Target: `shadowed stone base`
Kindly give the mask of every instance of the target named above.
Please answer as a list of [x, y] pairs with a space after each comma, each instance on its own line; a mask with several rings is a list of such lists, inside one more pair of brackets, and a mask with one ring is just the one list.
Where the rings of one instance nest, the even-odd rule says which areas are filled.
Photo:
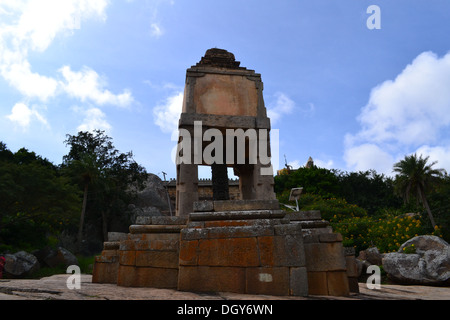
[[95, 283], [107, 283], [116, 284], [119, 264], [119, 251], [120, 241], [127, 238], [127, 234], [125, 233], [110, 232], [108, 235], [108, 241], [104, 243], [104, 247], [102, 252], [100, 256], [95, 257], [93, 269], [92, 282]]
[[290, 220], [291, 224], [297, 224], [302, 226], [305, 253], [307, 274], [309, 291], [309, 295], [320, 295], [347, 296], [350, 294], [349, 281], [350, 275], [353, 277], [353, 273], [347, 274], [347, 261], [342, 242], [342, 236], [338, 233], [334, 233], [328, 222], [321, 219], [320, 211], [301, 211], [299, 212], [291, 212], [285, 215]]
[[[280, 210], [240, 210], [239, 205], [233, 206], [227, 203], [237, 211], [203, 212], [195, 212], [190, 215], [190, 221], [185, 229], [181, 230], [178, 289], [185, 291], [225, 291], [241, 293], [306, 296], [308, 292], [307, 274], [305, 266], [305, 259], [301, 224], [289, 224], [289, 220], [283, 219], [285, 213]], [[251, 206], [258, 207], [255, 201]], [[219, 205], [222, 209], [225, 201]]]
[[178, 280], [179, 246], [180, 230], [185, 226], [187, 219], [179, 217], [156, 217], [142, 216], [137, 218], [136, 225], [129, 226], [130, 233], [121, 238], [120, 241], [112, 242], [105, 242], [103, 251], [101, 256], [97, 257], [94, 265], [93, 282], [100, 283], [112, 283], [126, 287], [147, 287], [176, 289]]
[[186, 217], [138, 217], [135, 225], [130, 226], [130, 234], [112, 234], [108, 242], [104, 242], [104, 251], [95, 260], [93, 276], [93, 283], [111, 283], [126, 287], [145, 287], [177, 289], [183, 291], [210, 292], [229, 292], [251, 294], [304, 296], [313, 295], [348, 296], [350, 292], [358, 292], [356, 266], [354, 262], [354, 251], [342, 248], [342, 235], [333, 232], [327, 221], [322, 220], [319, 211], [287, 212], [279, 210], [278, 201], [261, 200], [239, 201], [203, 201], [194, 203], [195, 212], [190, 214], [188, 224]]

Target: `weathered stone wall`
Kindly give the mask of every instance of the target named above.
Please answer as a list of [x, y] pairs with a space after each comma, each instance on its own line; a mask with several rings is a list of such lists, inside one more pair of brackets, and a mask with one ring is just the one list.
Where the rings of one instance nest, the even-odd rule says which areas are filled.
[[[289, 224], [288, 220], [283, 219], [284, 214], [283, 210], [270, 210], [256, 209], [263, 201], [219, 201], [196, 204], [198, 210], [218, 209], [239, 208], [233, 211], [196, 212], [190, 215], [190, 222], [187, 227], [181, 231], [180, 254], [180, 264], [178, 286], [179, 290], [194, 291], [225, 291], [241, 293], [269, 294], [278, 295], [307, 295], [308, 291], [307, 276], [307, 271], [305, 267], [305, 257], [301, 224]], [[270, 207], [274, 203], [267, 201], [263, 207]], [[244, 207], [236, 206], [237, 202]]]
[[239, 293], [304, 296], [309, 295], [317, 295], [348, 296], [350, 292], [358, 292], [357, 275], [354, 253], [343, 249], [341, 234], [333, 233], [327, 221], [322, 220], [319, 211], [311, 211], [287, 213], [279, 209], [278, 201], [274, 200], [201, 201], [194, 203], [193, 212], [189, 216], [189, 223], [184, 217], [156, 217], [142, 216], [137, 219], [137, 224], [130, 226], [130, 233], [124, 238], [117, 235], [104, 244], [102, 255], [96, 258], [92, 282], [103, 283], [116, 283], [121, 286], [168, 288], [172, 288], [184, 291], [225, 291]]
[[196, 85], [194, 91], [194, 102], [196, 106], [196, 112], [202, 114], [226, 115], [243, 116], [256, 116], [258, 99], [255, 83], [244, 76], [235, 76], [224, 74], [217, 75], [207, 74], [205, 76], [197, 79]]
[[117, 284], [117, 279], [119, 264], [119, 253], [120, 241], [127, 239], [127, 233], [109, 232], [108, 235], [108, 241], [104, 242], [103, 250], [100, 255], [95, 257], [95, 260], [93, 268], [92, 283], [104, 283]]
[[308, 280], [309, 294], [314, 295], [348, 296], [350, 292], [346, 261], [341, 234], [333, 232], [328, 222], [321, 219], [320, 211], [291, 212], [285, 216], [294, 224], [298, 224], [302, 226]]
[[143, 216], [138, 219], [136, 225], [130, 226], [130, 232], [127, 239], [120, 242], [119, 251], [119, 262], [117, 274], [117, 282], [118, 286], [137, 287], [177, 288], [179, 257], [179, 245], [180, 231], [185, 225], [187, 219], [178, 217], [151, 217]]

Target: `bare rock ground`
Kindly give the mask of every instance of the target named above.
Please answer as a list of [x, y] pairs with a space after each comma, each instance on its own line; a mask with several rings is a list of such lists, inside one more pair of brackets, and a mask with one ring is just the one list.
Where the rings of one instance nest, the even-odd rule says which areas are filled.
[[221, 292], [217, 293], [196, 293], [165, 289], [120, 287], [113, 284], [99, 284], [91, 282], [92, 275], [81, 275], [81, 289], [68, 289], [67, 284], [68, 274], [62, 274], [35, 280], [4, 279], [0, 281], [0, 300], [450, 300], [450, 287], [413, 286], [391, 285], [381, 285], [381, 289], [368, 289], [365, 283], [360, 283], [360, 294], [352, 294], [348, 297], [313, 296], [303, 297], [256, 295], [228, 293]]

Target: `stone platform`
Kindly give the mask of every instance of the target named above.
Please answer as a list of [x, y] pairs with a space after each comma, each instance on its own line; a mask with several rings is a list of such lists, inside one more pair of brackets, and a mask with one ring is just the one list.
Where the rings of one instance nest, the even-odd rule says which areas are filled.
[[195, 292], [231, 292], [245, 294], [261, 294], [285, 296], [304, 296], [308, 295], [335, 296], [348, 296], [359, 291], [354, 253], [343, 248], [341, 235], [333, 232], [328, 222], [321, 219], [320, 211], [287, 212], [279, 209], [278, 200], [258, 200], [228, 201], [201, 201], [193, 203], [193, 210], [188, 217], [138, 217], [135, 225], [129, 226], [130, 234], [110, 233], [111, 239], [105, 243], [103, 253], [95, 259], [92, 282], [115, 284], [125, 287], [143, 287], [164, 288]]
[[178, 289], [185, 291], [225, 291], [239, 293], [304, 296], [308, 294], [308, 287], [301, 224], [290, 224], [288, 220], [284, 219], [285, 211], [274, 209], [267, 210], [257, 208], [276, 208], [274, 201], [254, 201], [215, 201], [199, 203], [195, 203], [194, 208], [198, 210], [212, 209], [217, 210], [233, 208], [237, 210], [223, 211], [194, 212], [189, 215], [189, 222], [186, 228], [181, 231], [180, 248], [180, 260]]

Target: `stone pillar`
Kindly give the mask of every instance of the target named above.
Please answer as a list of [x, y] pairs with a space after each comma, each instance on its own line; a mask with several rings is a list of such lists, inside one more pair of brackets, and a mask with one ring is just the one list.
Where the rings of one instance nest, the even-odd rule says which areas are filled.
[[195, 201], [198, 201], [198, 165], [194, 164], [179, 164], [177, 167], [176, 205], [176, 216], [186, 216], [192, 212], [192, 206]]
[[224, 164], [211, 164], [212, 178], [213, 200], [229, 200], [229, 192], [228, 181], [227, 166]]
[[253, 173], [254, 175], [254, 165], [238, 165], [234, 167], [234, 174], [239, 177], [239, 185], [241, 200], [250, 200], [255, 199], [255, 195], [254, 178]]
[[356, 262], [355, 251], [353, 247], [344, 247], [344, 251], [346, 262], [347, 273], [349, 285], [349, 288], [350, 292], [355, 293], [360, 293], [359, 289], [358, 278], [359, 276], [357, 264]]

